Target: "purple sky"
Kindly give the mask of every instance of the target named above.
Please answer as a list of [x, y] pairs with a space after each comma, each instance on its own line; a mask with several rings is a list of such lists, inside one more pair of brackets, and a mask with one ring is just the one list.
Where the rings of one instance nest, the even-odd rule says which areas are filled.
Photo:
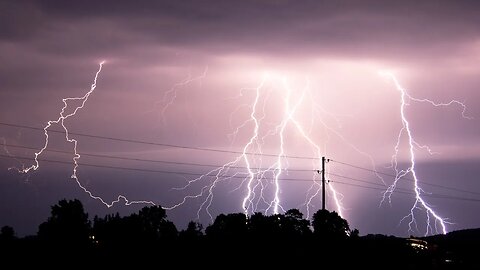
[[[447, 102], [454, 99], [465, 103], [467, 119], [463, 118], [461, 106], [436, 108], [424, 103], [410, 103], [405, 110], [417, 142], [428, 145], [437, 155], [417, 148], [417, 173], [431, 207], [450, 222], [448, 230], [479, 227], [480, 162], [480, 100], [478, 92], [480, 81], [480, 6], [478, 1], [401, 1], [283, 1], [45, 1], [0, 1], [0, 122], [42, 128], [48, 120], [56, 119], [62, 106], [62, 98], [83, 96], [89, 89], [100, 61], [106, 60], [95, 90], [84, 108], [65, 122], [71, 132], [195, 147], [241, 151], [252, 136], [254, 122], [248, 121], [257, 88], [266, 74], [270, 75], [261, 90], [262, 119], [263, 153], [279, 153], [279, 137], [268, 133], [282, 120], [288, 90], [281, 83], [285, 79], [291, 91], [291, 102], [296, 103], [308, 82], [309, 94], [294, 116], [326, 157], [371, 170], [370, 155], [381, 173], [395, 174], [389, 167], [402, 122], [400, 116], [400, 94], [391, 81], [379, 75], [378, 71], [391, 70], [409, 94], [420, 99], [429, 98], [437, 102]], [[11, 225], [22, 235], [35, 233], [38, 225], [49, 216], [49, 206], [64, 198], [80, 198], [92, 216], [119, 211], [125, 215], [143, 206], [116, 206], [107, 208], [83, 192], [70, 177], [73, 165], [41, 162], [38, 170], [25, 176], [7, 168], [22, 165], [13, 158], [0, 157], [0, 226]], [[343, 196], [343, 215], [361, 234], [374, 233], [404, 235], [425, 233], [425, 211], [418, 211], [418, 230], [408, 232], [408, 221], [398, 222], [409, 213], [414, 200], [411, 181], [401, 179], [398, 186], [404, 193], [394, 194], [391, 203], [380, 204], [383, 192], [394, 179], [385, 175], [386, 186], [371, 172], [332, 162], [328, 164], [331, 183]], [[109, 202], [121, 193], [134, 200], [150, 200], [167, 207], [180, 202], [185, 195], [198, 193], [210, 178], [184, 191], [173, 190], [196, 177], [191, 176], [80, 166], [78, 175], [81, 183]], [[79, 152], [84, 153], [200, 164], [222, 164], [234, 160], [238, 155], [130, 143], [77, 136]], [[0, 125], [0, 139], [9, 145], [0, 149], [0, 155], [31, 157], [43, 146], [44, 138], [42, 131]], [[242, 212], [242, 201], [248, 187], [235, 177], [217, 185], [210, 210], [214, 216], [223, 212]], [[205, 173], [214, 168], [82, 156], [80, 163], [154, 170]], [[280, 181], [281, 204], [285, 209], [298, 208], [306, 214], [304, 203], [311, 181]], [[316, 153], [292, 125], [288, 125], [285, 138], [286, 155], [315, 157]], [[202, 196], [166, 213], [181, 228], [197, 217], [197, 211], [207, 196]], [[283, 159], [291, 170], [283, 172], [279, 179], [313, 179], [313, 172], [299, 172], [294, 169], [318, 170], [317, 164], [305, 159]], [[73, 151], [61, 135], [52, 133], [49, 150]], [[404, 137], [400, 142], [399, 163], [402, 169], [409, 165], [407, 142]], [[70, 162], [72, 154], [47, 151], [42, 158]], [[253, 162], [269, 167], [273, 159], [256, 157]], [[200, 212], [200, 221], [207, 225], [210, 221], [204, 207]], [[271, 201], [273, 189], [271, 185], [265, 189], [265, 199]], [[320, 196], [312, 201], [312, 212], [321, 206]], [[165, 107], [169, 100], [173, 88], [177, 95], [170, 106]], [[336, 210], [330, 198], [326, 207]], [[187, 84], [180, 84], [189, 78], [198, 78]], [[10, 145], [28, 146], [34, 149], [17, 148]], [[33, 164], [31, 160], [24, 160], [26, 167]], [[266, 210], [260, 202], [257, 211]], [[234, 169], [229, 174], [246, 170]]]

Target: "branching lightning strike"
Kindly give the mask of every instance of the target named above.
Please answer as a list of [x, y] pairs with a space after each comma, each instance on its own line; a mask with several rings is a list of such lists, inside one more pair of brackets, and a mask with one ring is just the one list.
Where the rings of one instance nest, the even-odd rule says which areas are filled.
[[[400, 112], [402, 127], [399, 132], [395, 147], [395, 151], [392, 157], [392, 165], [396, 174], [394, 181], [383, 194], [382, 202], [388, 199], [391, 203], [391, 194], [395, 191], [398, 181], [409, 174], [413, 177], [414, 183], [415, 202], [412, 206], [408, 215], [403, 218], [400, 222], [409, 219], [408, 227], [409, 231], [413, 231], [413, 225], [418, 232], [418, 226], [415, 217], [415, 210], [424, 210], [426, 214], [426, 218], [427, 222], [425, 235], [434, 232], [433, 227], [437, 233], [440, 230], [441, 233], [446, 234], [447, 230], [446, 224], [449, 224], [446, 218], [441, 217], [425, 200], [421, 195], [426, 192], [420, 187], [419, 178], [416, 171], [415, 148], [427, 150], [431, 155], [433, 152], [428, 146], [419, 144], [414, 138], [413, 132], [409, 121], [405, 111], [410, 102], [414, 102], [427, 103], [436, 107], [443, 107], [453, 105], [459, 105], [462, 109], [462, 117], [466, 119], [473, 119], [465, 115], [466, 105], [460, 101], [454, 100], [447, 103], [438, 103], [426, 98], [420, 99], [411, 96], [401, 85], [395, 76], [389, 72], [380, 72], [380, 75], [388, 78], [394, 83], [396, 90], [400, 92], [401, 97], [400, 102]], [[408, 143], [409, 163], [408, 169], [399, 169], [398, 158], [400, 150], [400, 142], [405, 135]], [[435, 224], [432, 228], [432, 223]]]
[[182, 87], [186, 86], [187, 85], [196, 81], [200, 81], [206, 77], [208, 70], [208, 66], [206, 66], [202, 74], [199, 75], [194, 77], [190, 74], [182, 81], [174, 84], [169, 90], [165, 92], [163, 98], [161, 102], [157, 102], [156, 106], [164, 104], [163, 105], [161, 112], [162, 121], [165, 125], [166, 119], [165, 114], [168, 109], [174, 102], [177, 97], [178, 90]]
[[[312, 172], [312, 183], [306, 194], [304, 204], [308, 218], [315, 198], [317, 198], [322, 185], [315, 173], [321, 166], [321, 159], [326, 153], [325, 147], [321, 148], [311, 137], [311, 131], [306, 130], [299, 119], [298, 112], [311, 93], [309, 80], [305, 80], [305, 86], [300, 89], [295, 89], [295, 96], [286, 78], [279, 79], [266, 74], [257, 87], [241, 89], [243, 91], [253, 91], [254, 97], [249, 107], [249, 117], [235, 129], [232, 136], [236, 137], [241, 130], [251, 127], [247, 142], [243, 145], [241, 153], [232, 160], [194, 179], [188, 180], [185, 185], [174, 189], [188, 192], [194, 186], [201, 185], [200, 191], [195, 194], [185, 196], [180, 202], [164, 208], [173, 209], [181, 206], [190, 200], [204, 198], [197, 212], [198, 220], [203, 209], [213, 221], [213, 217], [210, 211], [214, 197], [214, 192], [220, 183], [238, 177], [242, 179], [233, 190], [246, 189], [241, 205], [246, 215], [261, 211], [276, 214], [284, 210], [280, 196], [282, 190], [279, 182], [289, 166], [286, 150], [287, 140], [287, 130], [294, 130], [313, 151], [315, 155]], [[438, 103], [428, 99], [421, 99], [411, 96], [400, 84], [392, 73], [383, 72], [380, 74], [391, 80], [400, 94], [400, 113], [402, 125], [395, 144], [392, 159], [392, 166], [395, 172], [395, 179], [383, 194], [382, 203], [387, 200], [391, 202], [391, 197], [399, 181], [408, 175], [413, 176], [415, 200], [409, 214], [400, 221], [409, 220], [408, 226], [409, 230], [418, 229], [415, 212], [424, 209], [427, 222], [425, 235], [440, 231], [445, 234], [447, 219], [440, 216], [423, 198], [424, 190], [420, 187], [420, 183], [416, 170], [415, 151], [421, 149], [434, 153], [428, 146], [419, 144], [415, 139], [405, 108], [412, 102], [427, 103], [436, 107], [456, 105], [462, 107], [462, 117], [472, 119], [466, 115], [466, 107], [464, 103], [454, 100], [447, 103]], [[109, 208], [123, 200], [125, 205], [138, 204], [156, 204], [151, 200], [132, 201], [120, 194], [115, 200], [108, 202], [90, 191], [79, 181], [78, 172], [80, 155], [77, 151], [78, 141], [71, 137], [65, 122], [69, 118], [73, 116], [84, 107], [90, 96], [96, 89], [98, 78], [105, 62], [101, 62], [89, 91], [81, 97], [62, 98], [63, 106], [57, 119], [48, 121], [44, 128], [45, 140], [43, 147], [35, 153], [34, 164], [29, 167], [22, 166], [18, 171], [25, 174], [35, 171], [40, 167], [39, 157], [46, 151], [49, 145], [49, 128], [53, 125], [60, 125], [63, 129], [66, 141], [73, 145], [73, 171], [71, 177], [81, 189], [91, 197]], [[163, 100], [162, 117], [165, 123], [165, 112], [175, 101], [178, 89], [192, 82], [205, 78], [208, 68], [202, 74], [194, 78], [190, 76], [185, 80], [176, 84], [169, 90], [164, 93]], [[271, 89], [277, 90], [275, 97], [281, 100], [281, 117], [273, 123], [266, 121], [266, 107], [271, 96]], [[386, 185], [383, 179], [376, 171], [373, 158], [350, 143], [339, 133], [320, 120], [321, 126], [345, 142], [354, 150], [370, 159], [375, 175]], [[398, 160], [402, 138], [408, 141], [409, 167], [401, 170]], [[343, 217], [341, 200], [343, 196], [334, 187], [332, 183], [328, 183], [329, 191], [337, 212]], [[273, 157], [269, 154], [265, 156], [263, 150], [267, 141], [276, 142], [277, 153]], [[72, 108], [71, 104], [76, 102], [81, 104]], [[324, 110], [315, 104], [315, 110]], [[273, 186], [273, 191], [268, 187]]]
[[[302, 106], [306, 96], [310, 89], [310, 84], [308, 80], [303, 88], [296, 92], [295, 98], [292, 94], [293, 90], [289, 86], [285, 78], [277, 80], [272, 76], [266, 74], [257, 87], [249, 89], [242, 89], [242, 91], [255, 91], [255, 96], [250, 106], [249, 118], [234, 130], [233, 136], [237, 135], [240, 130], [250, 125], [253, 127], [250, 137], [242, 149], [242, 153], [233, 160], [195, 179], [188, 181], [186, 185], [177, 189], [184, 190], [201, 181], [207, 181], [211, 175], [215, 175], [212, 180], [201, 188], [197, 194], [184, 197], [182, 201], [167, 209], [172, 209], [184, 204], [189, 199], [205, 197], [197, 212], [197, 218], [200, 218], [200, 213], [203, 208], [212, 220], [213, 218], [209, 210], [214, 197], [214, 190], [220, 182], [230, 179], [232, 175], [228, 173], [240, 163], [244, 163], [247, 172], [236, 171], [232, 176], [245, 175], [243, 179], [234, 190], [245, 187], [246, 193], [242, 201], [242, 208], [246, 215], [259, 211], [276, 214], [283, 210], [280, 197], [281, 189], [279, 181], [283, 173], [288, 170], [288, 161], [286, 157], [286, 132], [289, 127], [293, 127], [314, 150], [317, 157], [315, 167], [319, 168], [322, 155], [321, 149], [307, 133], [296, 116], [298, 108]], [[281, 86], [276, 86], [278, 93], [282, 93], [283, 107], [283, 115], [273, 128], [262, 132], [262, 127], [267, 126], [264, 122], [266, 111], [265, 107], [268, 100], [271, 96], [267, 84], [278, 83], [279, 80]], [[264, 143], [268, 136], [274, 136], [269, 141], [278, 140], [278, 151], [276, 157], [272, 160], [262, 158]], [[309, 217], [313, 199], [318, 196], [321, 184], [313, 175], [312, 184], [306, 195], [305, 206]], [[329, 187], [337, 210], [342, 216], [342, 208], [338, 193], [330, 183]], [[273, 192], [266, 191], [268, 186], [273, 186]], [[312, 169], [312, 174], [317, 170]]]
[[[150, 201], [130, 201], [123, 195], [119, 195], [116, 200], [109, 203], [100, 197], [95, 195], [82, 184], [79, 179], [77, 174], [79, 165], [78, 162], [81, 156], [77, 151], [78, 140], [70, 137], [68, 129], [65, 123], [67, 119], [75, 115], [79, 110], [83, 109], [90, 96], [96, 88], [97, 84], [97, 80], [102, 70], [105, 61], [102, 61], [99, 65], [99, 67], [96, 73], [92, 84], [89, 91], [83, 97], [71, 97], [62, 99], [63, 104], [64, 104], [59, 114], [58, 119], [48, 121], [46, 126], [43, 128], [45, 136], [45, 141], [43, 146], [39, 151], [35, 153], [34, 164], [26, 168], [22, 165], [22, 169], [16, 169], [21, 173], [27, 174], [32, 171], [36, 171], [40, 166], [38, 158], [42, 155], [49, 145], [49, 136], [48, 129], [53, 125], [60, 125], [63, 129], [65, 133], [65, 140], [73, 145], [73, 162], [74, 166], [71, 178], [74, 179], [78, 186], [93, 199], [97, 200], [104, 204], [105, 206], [110, 207], [122, 200], [125, 202], [125, 205], [138, 204], [155, 204]], [[66, 112], [69, 107], [69, 102], [73, 101], [79, 101], [81, 104], [76, 106], [70, 114]]]

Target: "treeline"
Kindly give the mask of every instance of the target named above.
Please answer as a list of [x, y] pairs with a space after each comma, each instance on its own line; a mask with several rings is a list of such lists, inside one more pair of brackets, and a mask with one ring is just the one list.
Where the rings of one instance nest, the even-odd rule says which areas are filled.
[[216, 217], [215, 221], [204, 229], [201, 224], [191, 221], [185, 229], [179, 231], [173, 223], [167, 219], [166, 211], [159, 206], [144, 207], [137, 213], [122, 217], [118, 213], [101, 217], [95, 217], [91, 221], [80, 200], [62, 200], [51, 208], [51, 215], [45, 223], [40, 224], [37, 235], [19, 239], [15, 237], [14, 229], [6, 226], [1, 229], [0, 238], [0, 252], [5, 258], [14, 260], [18, 257], [34, 259], [37, 264], [47, 264], [59, 259], [71, 261], [75, 266], [95, 264], [113, 266], [125, 266], [125, 264], [148, 265], [155, 263], [161, 265], [209, 267], [228, 262], [230, 267], [234, 268], [260, 265], [268, 266], [301, 265], [334, 265], [338, 267], [356, 266], [379, 267], [394, 263], [396, 267], [404, 266], [415, 269], [419, 267], [434, 266], [445, 267], [439, 254], [413, 248], [402, 238], [373, 235], [360, 238], [358, 229], [351, 230], [347, 221], [334, 212], [319, 210], [314, 214], [311, 221], [304, 218], [302, 213], [297, 209], [288, 210], [284, 214], [268, 215], [257, 213], [247, 217], [243, 213], [221, 214]]

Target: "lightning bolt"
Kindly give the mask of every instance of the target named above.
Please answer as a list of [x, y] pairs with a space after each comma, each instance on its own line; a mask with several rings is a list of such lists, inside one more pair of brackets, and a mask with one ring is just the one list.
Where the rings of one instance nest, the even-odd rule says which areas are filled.
[[[241, 92], [254, 91], [255, 95], [250, 106], [249, 118], [239, 125], [233, 133], [234, 139], [241, 129], [253, 126], [249, 138], [243, 147], [240, 155], [222, 166], [212, 170], [201, 176], [191, 180], [176, 190], [186, 190], [201, 181], [208, 181], [197, 194], [185, 196], [179, 203], [167, 208], [171, 209], [181, 206], [190, 199], [205, 197], [197, 212], [197, 218], [200, 219], [200, 213], [204, 208], [209, 217], [213, 220], [210, 210], [214, 196], [214, 190], [220, 182], [234, 178], [243, 178], [233, 192], [244, 187], [247, 191], [242, 201], [241, 206], [247, 216], [260, 210], [269, 213], [277, 214], [284, 210], [280, 200], [282, 174], [288, 170], [288, 158], [285, 147], [287, 143], [286, 134], [290, 127], [296, 130], [307, 143], [313, 148], [316, 155], [314, 162], [314, 167], [319, 167], [321, 163], [322, 152], [320, 147], [307, 133], [296, 115], [297, 111], [303, 104], [307, 95], [310, 91], [310, 83], [307, 79], [304, 87], [292, 95], [293, 90], [288, 84], [286, 78], [279, 79], [266, 73], [257, 87], [241, 89]], [[271, 128], [272, 123], [266, 123], [266, 107], [271, 96], [272, 86], [277, 94], [281, 94], [283, 113], [280, 120]], [[312, 183], [307, 193], [305, 203], [308, 216], [314, 198], [318, 195], [321, 188], [321, 184], [314, 175]], [[278, 142], [278, 154], [266, 154], [262, 151], [266, 140]], [[342, 216], [342, 208], [338, 193], [330, 183], [329, 188], [338, 211]], [[266, 191], [269, 186], [273, 186], [273, 192]], [[238, 168], [244, 168], [244, 171], [239, 171]], [[236, 171], [232, 176], [231, 171]], [[272, 199], [267, 199], [268, 195]]]
[[[220, 183], [238, 178], [242, 179], [232, 191], [245, 189], [245, 193], [240, 205], [247, 216], [258, 211], [277, 214], [284, 210], [281, 199], [282, 188], [280, 184], [284, 174], [289, 172], [289, 159], [296, 157], [287, 155], [287, 131], [295, 131], [312, 150], [315, 156], [312, 160], [312, 183], [306, 193], [304, 205], [309, 216], [314, 201], [322, 187], [322, 183], [318, 181], [316, 173], [321, 166], [321, 157], [326, 155], [326, 147], [320, 147], [311, 136], [311, 130], [306, 129], [299, 118], [298, 112], [312, 96], [310, 82], [307, 78], [303, 87], [299, 89], [293, 89], [284, 76], [279, 78], [266, 73], [256, 87], [241, 89], [241, 97], [245, 91], [254, 91], [254, 98], [248, 106], [250, 116], [238, 126], [232, 134], [234, 141], [240, 131], [249, 128], [249, 135], [238, 156], [226, 163], [194, 179], [188, 180], [185, 185], [174, 189], [181, 191], [187, 191], [197, 185], [201, 186], [200, 191], [191, 195], [184, 196], [180, 202], [164, 208], [170, 210], [181, 206], [190, 200], [204, 198], [197, 211], [198, 220], [203, 209], [213, 222], [213, 217], [210, 211], [214, 197], [214, 192]], [[400, 94], [400, 112], [402, 127], [398, 135], [392, 158], [392, 166], [396, 172], [394, 181], [383, 194], [382, 202], [386, 200], [391, 201], [391, 197], [399, 181], [409, 175], [413, 176], [414, 184], [415, 201], [409, 213], [400, 222], [408, 220], [409, 231], [413, 231], [414, 227], [418, 230], [415, 212], [422, 208], [426, 214], [427, 223], [425, 236], [434, 231], [447, 232], [447, 220], [439, 215], [422, 197], [425, 192], [421, 187], [416, 171], [415, 154], [416, 149], [422, 149], [434, 154], [430, 148], [417, 142], [406, 114], [406, 108], [411, 102], [426, 103], [436, 107], [443, 107], [455, 105], [462, 108], [462, 118], [473, 119], [467, 116], [465, 103], [455, 100], [445, 103], [440, 103], [427, 99], [421, 99], [411, 96], [400, 84], [392, 73], [383, 72], [380, 74], [391, 80]], [[65, 133], [65, 140], [73, 145], [73, 169], [71, 177], [81, 189], [91, 197], [108, 207], [123, 201], [125, 205], [138, 204], [156, 204], [152, 201], [143, 200], [139, 201], [128, 200], [125, 195], [118, 195], [116, 199], [109, 202], [96, 195], [85, 187], [78, 178], [79, 161], [81, 157], [77, 150], [78, 141], [70, 135], [65, 121], [82, 109], [97, 86], [97, 80], [105, 63], [101, 61], [89, 91], [81, 97], [71, 97], [62, 99], [63, 105], [57, 119], [48, 121], [44, 129], [45, 141], [43, 147], [35, 153], [34, 164], [17, 170], [21, 173], [28, 174], [39, 169], [42, 154], [46, 151], [49, 145], [49, 128], [53, 125], [60, 125]], [[197, 77], [188, 76], [185, 80], [176, 84], [164, 93], [162, 114], [163, 120], [166, 112], [176, 99], [178, 90], [190, 83], [205, 78], [208, 67]], [[373, 158], [350, 143], [337, 131], [328, 126], [326, 122], [320, 120], [320, 124], [330, 133], [338, 137], [354, 150], [370, 159], [376, 175], [385, 185], [383, 178], [376, 172]], [[401, 141], [406, 137], [408, 142], [409, 168], [400, 169], [398, 162]], [[329, 192], [337, 212], [343, 217], [342, 196], [331, 183], [327, 182]], [[278, 100], [269, 101], [277, 97], [281, 102], [279, 120], [267, 121], [267, 106], [273, 102], [278, 108]], [[264, 154], [265, 142], [274, 142], [277, 149], [276, 154]], [[328, 113], [314, 102], [312, 114], [319, 112]], [[80, 104], [72, 107], [72, 103]], [[329, 175], [329, 168], [325, 173]], [[238, 107], [232, 114], [238, 111]]]
[[161, 114], [163, 124], [166, 124], [166, 119], [165, 114], [169, 107], [173, 104], [177, 97], [178, 91], [180, 89], [183, 87], [196, 81], [200, 81], [206, 77], [208, 70], [208, 66], [206, 66], [202, 74], [198, 75], [199, 76], [194, 77], [189, 73], [187, 77], [182, 81], [174, 84], [169, 90], [164, 93], [163, 98], [161, 102], [157, 102], [156, 106], [161, 106], [159, 105], [164, 104]]
[[[422, 194], [426, 192], [420, 187], [419, 180], [416, 170], [415, 151], [416, 148], [425, 149], [432, 155], [432, 151], [428, 146], [419, 144], [414, 138], [413, 132], [411, 128], [410, 123], [406, 115], [405, 111], [410, 102], [414, 102], [427, 103], [435, 107], [442, 107], [454, 105], [459, 105], [462, 109], [462, 117], [466, 119], [473, 119], [465, 115], [466, 105], [460, 101], [454, 100], [447, 103], [438, 103], [429, 99], [419, 99], [412, 96], [402, 87], [397, 79], [392, 73], [383, 71], [379, 74], [389, 79], [394, 83], [396, 89], [400, 94], [400, 112], [402, 127], [398, 135], [394, 153], [392, 157], [392, 165], [396, 173], [394, 181], [383, 194], [382, 202], [387, 198], [391, 203], [391, 194], [395, 191], [398, 181], [410, 174], [413, 178], [414, 184], [415, 201], [408, 215], [403, 218], [400, 222], [409, 219], [408, 227], [411, 232], [414, 225], [418, 232], [417, 222], [415, 218], [415, 210], [423, 209], [425, 211], [427, 220], [425, 236], [433, 232], [432, 221], [436, 232], [440, 230], [443, 234], [447, 234], [447, 229], [446, 224], [448, 224], [447, 219], [440, 216], [422, 197]], [[405, 169], [399, 169], [398, 164], [398, 155], [400, 151], [400, 142], [405, 135], [408, 141], [409, 163], [409, 167]]]
[[[100, 197], [95, 195], [82, 184], [79, 179], [77, 174], [79, 166], [78, 162], [81, 156], [77, 151], [78, 140], [70, 137], [68, 129], [65, 124], [65, 121], [69, 118], [76, 115], [79, 110], [83, 109], [90, 96], [96, 88], [97, 84], [97, 80], [102, 70], [105, 61], [102, 61], [99, 65], [99, 67], [96, 73], [92, 84], [89, 91], [83, 97], [71, 97], [62, 99], [63, 106], [57, 119], [48, 121], [46, 126], [43, 128], [45, 137], [45, 141], [43, 146], [39, 151], [35, 153], [34, 164], [27, 168], [17, 169], [20, 173], [28, 174], [29, 172], [38, 170], [40, 166], [39, 158], [47, 148], [49, 144], [49, 136], [48, 129], [53, 125], [60, 125], [63, 129], [65, 133], [65, 140], [73, 145], [73, 158], [72, 158], [74, 166], [71, 178], [74, 179], [78, 186], [93, 199], [97, 200], [104, 204], [105, 206], [110, 207], [123, 200], [125, 205], [138, 204], [150, 204], [154, 205], [154, 203], [150, 201], [129, 201], [125, 195], [119, 195], [116, 200], [109, 203]], [[67, 109], [70, 110], [69, 106], [70, 102], [80, 102], [80, 104], [73, 108], [72, 113], [66, 113]]]
[[[266, 73], [256, 87], [241, 89], [241, 97], [246, 90], [254, 93], [253, 101], [244, 107], [249, 108], [249, 117], [236, 127], [232, 135], [235, 140], [240, 131], [251, 127], [249, 135], [238, 156], [230, 161], [194, 179], [188, 180], [185, 185], [174, 189], [185, 191], [200, 183], [200, 191], [192, 195], [184, 196], [181, 201], [163, 209], [171, 210], [181, 206], [190, 200], [204, 198], [197, 211], [198, 220], [203, 209], [213, 222], [213, 216], [210, 211], [214, 198], [214, 192], [220, 183], [238, 178], [242, 179], [232, 191], [245, 189], [245, 194], [240, 205], [247, 216], [259, 211], [276, 214], [284, 211], [281, 199], [282, 187], [280, 183], [284, 174], [289, 172], [289, 160], [296, 156], [289, 156], [287, 149], [289, 142], [287, 132], [295, 131], [314, 153], [311, 185], [307, 191], [304, 204], [308, 217], [314, 202], [323, 187], [316, 173], [321, 166], [320, 159], [326, 154], [325, 147], [320, 147], [311, 136], [312, 131], [305, 128], [299, 118], [298, 111], [304, 106], [306, 101], [312, 98], [310, 82], [307, 78], [303, 87], [296, 89], [292, 88], [285, 77], [278, 78]], [[395, 171], [395, 179], [383, 194], [382, 203], [387, 200], [391, 203], [391, 197], [401, 179], [409, 175], [413, 177], [415, 201], [411, 208], [410, 213], [401, 219], [400, 223], [407, 219], [409, 231], [419, 230], [415, 216], [417, 210], [425, 211], [427, 223], [425, 236], [434, 231], [447, 233], [447, 219], [440, 216], [422, 197], [425, 192], [420, 186], [420, 182], [416, 170], [415, 151], [420, 148], [434, 154], [428, 146], [419, 144], [415, 139], [406, 111], [407, 106], [412, 102], [426, 103], [436, 107], [458, 106], [462, 109], [461, 114], [464, 119], [473, 119], [466, 115], [466, 105], [456, 99], [443, 104], [425, 98], [421, 99], [411, 96], [400, 84], [394, 75], [388, 72], [379, 73], [392, 81], [396, 89], [400, 94], [400, 113], [402, 126], [399, 132], [392, 157], [392, 166]], [[21, 173], [28, 174], [39, 169], [42, 154], [46, 151], [49, 145], [49, 130], [52, 125], [60, 125], [65, 133], [65, 140], [73, 146], [73, 169], [71, 177], [81, 189], [93, 199], [99, 201], [110, 209], [114, 204], [122, 202], [126, 205], [137, 204], [156, 204], [152, 201], [142, 200], [138, 201], [130, 200], [124, 195], [118, 195], [116, 199], [109, 202], [87, 189], [81, 182], [78, 176], [80, 155], [77, 151], [78, 141], [70, 135], [65, 121], [82, 109], [97, 86], [97, 81], [105, 62], [101, 62], [89, 91], [80, 97], [62, 98], [63, 105], [57, 119], [48, 121], [44, 129], [45, 141], [42, 148], [35, 154], [34, 163], [29, 167], [16, 168]], [[188, 84], [205, 78], [209, 67], [205, 67], [204, 73], [196, 77], [189, 76], [184, 80], [176, 84], [164, 93], [163, 100], [162, 118], [165, 123], [165, 113], [177, 98], [178, 90]], [[321, 118], [320, 123], [330, 134], [334, 134], [354, 150], [370, 159], [375, 175], [385, 184], [383, 178], [376, 172], [373, 158], [350, 143], [336, 130], [328, 126]], [[409, 164], [407, 169], [401, 169], [398, 161], [401, 141], [405, 138], [408, 142]], [[337, 212], [343, 217], [342, 195], [327, 180], [329, 192]], [[281, 113], [275, 121], [267, 120], [267, 107], [275, 97], [281, 101]], [[264, 151], [266, 141], [274, 141], [277, 153], [267, 155]], [[312, 114], [319, 111], [326, 113], [318, 104], [314, 103]], [[4, 138], [4, 151], [9, 154]], [[238, 108], [231, 115], [230, 123], [232, 123], [232, 115], [237, 112]], [[329, 174], [328, 168], [325, 174]]]
[[255, 88], [256, 94], [255, 99], [252, 106], [252, 110], [250, 114], [250, 119], [241, 125], [246, 126], [248, 122], [253, 121], [254, 125], [253, 133], [248, 142], [243, 148], [242, 154], [231, 161], [218, 168], [214, 169], [199, 177], [189, 181], [185, 186], [176, 189], [183, 191], [195, 183], [205, 179], [213, 178], [208, 185], [202, 187], [198, 194], [185, 196], [181, 202], [166, 209], [173, 209], [182, 205], [189, 199], [199, 198], [204, 196], [204, 194], [208, 192], [208, 194], [200, 206], [197, 212], [197, 219], [200, 219], [200, 213], [203, 207], [213, 222], [213, 217], [209, 210], [211, 206], [214, 196], [214, 191], [218, 183], [235, 177], [238, 175], [246, 174], [237, 172], [232, 176], [227, 175], [232, 169], [232, 168], [240, 164], [241, 160], [245, 162], [248, 177], [243, 179], [237, 189], [241, 187], [248, 180], [247, 191], [247, 195], [244, 200], [242, 205], [247, 214], [248, 212], [247, 202], [254, 192], [252, 188], [252, 183], [258, 174], [252, 167], [252, 162], [248, 156], [248, 152], [250, 148], [254, 147], [261, 152], [259, 140], [259, 121], [256, 116], [256, 112], [261, 96], [261, 90], [266, 81], [266, 77], [264, 77], [259, 86]]

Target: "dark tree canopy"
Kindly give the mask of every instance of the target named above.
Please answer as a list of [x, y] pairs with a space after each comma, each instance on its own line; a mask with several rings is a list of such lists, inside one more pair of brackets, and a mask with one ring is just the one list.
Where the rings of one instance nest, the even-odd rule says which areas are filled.
[[330, 212], [327, 210], [318, 210], [313, 216], [312, 224], [314, 229], [314, 234], [318, 237], [330, 239], [346, 239], [350, 234], [350, 230], [348, 222], [344, 219], [339, 216], [337, 212], [334, 211]]
[[203, 231], [202, 233], [203, 225], [197, 222], [191, 221], [188, 224], [187, 228], [179, 233], [179, 237], [183, 240], [190, 241], [194, 241], [198, 240], [203, 237]]
[[68, 201], [64, 199], [57, 204], [51, 207], [51, 215], [46, 222], [42, 223], [39, 227], [38, 236], [41, 239], [52, 243], [56, 243], [70, 246], [85, 245], [89, 243], [89, 234], [91, 226], [87, 213], [85, 213], [82, 203], [78, 199]]
[[206, 233], [207, 237], [214, 239], [220, 240], [237, 239], [244, 238], [247, 234], [248, 227], [247, 226], [247, 217], [242, 213], [227, 214], [229, 215], [221, 214], [215, 219], [214, 223], [206, 228]]
[[286, 212], [282, 221], [285, 232], [287, 236], [292, 237], [309, 236], [311, 233], [309, 220], [304, 219], [302, 213], [297, 209], [291, 209]]
[[15, 230], [10, 226], [3, 226], [0, 231], [0, 241], [11, 241], [15, 239], [16, 238], [15, 234]]
[[[230, 262], [226, 267], [235, 268], [251, 268], [252, 266], [282, 269], [291, 264], [300, 269], [318, 268], [319, 260], [335, 264], [335, 268], [341, 269], [349, 267], [355, 262], [357, 268], [374, 269], [382, 269], [393, 262], [396, 268], [414, 269], [447, 269], [479, 269], [477, 249], [480, 231], [465, 232], [465, 235], [451, 235], [456, 241], [451, 242], [448, 235], [416, 240], [378, 235], [359, 236], [358, 230], [350, 230], [348, 222], [335, 212], [320, 210], [315, 213], [312, 220], [313, 232], [309, 222], [298, 209], [291, 209], [282, 214], [266, 215], [262, 213], [255, 213], [248, 217], [244, 213], [221, 214], [206, 228], [204, 236], [201, 224], [191, 221], [186, 228], [179, 233], [173, 223], [167, 219], [166, 211], [160, 206], [144, 206], [139, 212], [122, 217], [117, 213], [95, 218], [92, 228], [80, 200], [61, 200], [51, 208], [51, 217], [39, 226], [38, 237], [17, 238], [12, 227], [4, 226], [0, 231], [0, 257], [9, 259], [14, 262], [33, 261], [37, 264], [49, 267], [60, 259], [73, 262], [79, 267], [88, 267], [105, 263], [110, 268], [122, 268], [128, 263], [138, 268], [149, 267], [153, 264], [174, 265], [179, 269], [200, 267], [207, 257], [209, 263], [217, 263]], [[341, 253], [349, 260], [335, 260]], [[420, 248], [418, 243], [430, 243], [426, 248]], [[29, 260], [14, 260], [16, 254]], [[430, 249], [431, 241], [437, 245], [434, 249]], [[416, 247], [410, 243], [417, 243]], [[457, 257], [461, 253], [463, 257]]]
[[122, 244], [133, 245], [139, 245], [144, 244], [147, 246], [154, 245], [160, 241], [169, 241], [175, 239], [178, 233], [174, 224], [166, 219], [167, 217], [165, 210], [160, 206], [148, 206], [141, 209], [138, 214], [131, 214], [130, 216], [122, 217], [117, 213], [116, 215], [108, 215], [104, 218], [95, 217], [93, 229], [94, 235], [100, 245], [109, 246], [115, 248]]
[[248, 224], [250, 233], [253, 238], [262, 239], [267, 241], [273, 238], [279, 234], [279, 230], [278, 223], [274, 216], [265, 216], [262, 212], [257, 212], [250, 216]]

